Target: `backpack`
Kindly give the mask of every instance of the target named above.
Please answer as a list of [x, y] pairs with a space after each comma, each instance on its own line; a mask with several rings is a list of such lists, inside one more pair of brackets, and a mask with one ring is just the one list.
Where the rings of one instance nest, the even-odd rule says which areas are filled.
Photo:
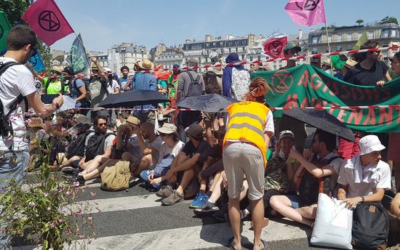
[[[314, 177], [311, 173], [304, 169], [300, 175], [299, 192], [301, 198], [308, 204], [314, 204], [318, 202], [318, 197], [319, 193], [324, 193], [330, 197], [334, 196], [334, 194], [337, 188], [337, 183], [332, 179], [332, 175], [323, 177], [324, 178], [318, 178]], [[340, 156], [336, 156], [326, 161], [319, 161], [322, 163], [327, 164], [331, 163], [335, 159], [341, 158]], [[315, 156], [312, 161], [313, 162], [317, 161]]]
[[106, 138], [111, 135], [114, 135], [114, 133], [108, 133], [104, 134], [96, 132], [96, 133], [89, 138], [86, 148], [85, 157], [85, 161], [87, 162], [93, 159], [98, 155], [101, 155], [105, 153], [104, 150], [104, 146]]
[[200, 75], [197, 75], [196, 79], [194, 80], [192, 75], [190, 72], [190, 71], [185, 72], [188, 74], [191, 80], [190, 84], [189, 85], [188, 93], [186, 96], [186, 97], [195, 96], [203, 95], [202, 85], [200, 83]]
[[357, 206], [353, 214], [352, 241], [353, 246], [358, 249], [377, 249], [380, 247], [386, 247], [387, 239], [389, 235], [389, 217], [388, 213], [383, 206], [379, 203], [364, 203]]
[[208, 71], [205, 75], [204, 79], [205, 87], [205, 93], [208, 94], [217, 94], [221, 95], [221, 91], [222, 92], [220, 87], [218, 84], [218, 77], [216, 73], [212, 71]]
[[77, 138], [73, 140], [72, 141], [69, 146], [66, 155], [68, 160], [74, 156], [79, 156], [83, 157], [84, 156], [84, 152], [86, 139], [89, 134], [93, 132], [92, 130], [87, 130], [89, 131], [83, 132], [78, 134]]
[[[91, 107], [90, 96], [90, 91], [89, 87], [90, 79], [82, 79], [83, 83], [84, 81], [86, 92], [86, 99], [79, 101], [81, 104], [80, 108], [86, 108]], [[77, 86], [76, 83], [76, 82], [78, 79], [79, 78], [75, 78], [72, 82], [76, 90], [80, 91]]]
[[[5, 137], [9, 136], [13, 134], [13, 131], [12, 124], [9, 118], [12, 112], [13, 112], [17, 109], [19, 104], [23, 101], [25, 102], [25, 111], [29, 110], [28, 109], [27, 98], [20, 94], [17, 98], [8, 105], [9, 108], [9, 112], [5, 115], [4, 108], [2, 101], [0, 99], [0, 135], [4, 137]], [[9, 68], [15, 65], [19, 65], [21, 64], [16, 62], [10, 61], [12, 62], [0, 63], [0, 76]], [[0, 85], [0, 90], [2, 89]]]
[[232, 83], [231, 87], [232, 97], [240, 101], [244, 101], [245, 99], [245, 95], [248, 91], [248, 85], [249, 87], [251, 81], [249, 72], [246, 70], [238, 70], [234, 67], [232, 70]]
[[129, 167], [130, 163], [129, 161], [120, 161], [115, 165], [110, 167], [106, 167], [101, 175], [101, 189], [107, 191], [116, 191], [125, 190], [129, 188], [129, 181], [131, 176], [130, 169]]
[[104, 79], [100, 78], [95, 79], [93, 78], [92, 78], [89, 83], [89, 87], [88, 87], [92, 104], [93, 107], [97, 107], [109, 94], [108, 90], [107, 89], [107, 83]]

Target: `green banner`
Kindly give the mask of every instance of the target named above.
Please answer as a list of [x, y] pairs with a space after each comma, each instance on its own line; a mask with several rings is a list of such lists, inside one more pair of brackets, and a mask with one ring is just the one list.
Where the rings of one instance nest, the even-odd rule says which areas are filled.
[[[262, 77], [268, 81], [271, 90], [266, 96], [267, 103], [271, 107], [302, 107], [367, 106], [394, 105], [400, 104], [400, 78], [387, 82], [384, 87], [362, 86], [354, 85], [340, 80], [327, 74], [320, 69], [309, 65], [301, 65], [293, 68], [274, 71], [260, 71], [251, 75], [252, 79], [256, 77]], [[352, 110], [334, 109], [327, 110], [350, 128], [356, 130], [375, 133], [400, 132], [400, 108], [396, 107], [382, 108]], [[278, 117], [282, 116], [282, 111], [274, 111], [274, 116]]]
[[7, 48], [6, 41], [7, 36], [9, 31], [11, 28], [11, 26], [4, 12], [2, 11], [0, 11], [0, 52], [6, 49]]

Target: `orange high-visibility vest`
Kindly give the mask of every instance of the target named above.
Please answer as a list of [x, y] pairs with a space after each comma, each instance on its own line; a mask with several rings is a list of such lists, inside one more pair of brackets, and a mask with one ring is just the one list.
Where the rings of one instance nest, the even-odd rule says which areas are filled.
[[227, 126], [227, 130], [224, 138], [223, 145], [225, 147], [227, 141], [242, 141], [249, 142], [257, 146], [262, 153], [265, 165], [266, 167], [266, 157], [267, 149], [265, 144], [264, 133], [264, 128], [266, 123], [266, 119], [269, 109], [264, 105], [256, 102], [244, 101], [246, 102], [234, 103], [227, 107], [227, 110], [229, 114], [229, 121]]

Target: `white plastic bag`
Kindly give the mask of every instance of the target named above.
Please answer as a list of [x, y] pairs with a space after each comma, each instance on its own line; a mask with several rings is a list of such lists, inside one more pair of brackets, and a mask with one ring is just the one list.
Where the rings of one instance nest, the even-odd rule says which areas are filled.
[[310, 242], [314, 245], [328, 247], [332, 247], [344, 249], [352, 249], [351, 241], [352, 237], [352, 229], [353, 211], [346, 208], [345, 204], [341, 204], [341, 201], [334, 198], [329, 198], [326, 194], [320, 193], [318, 200], [318, 205], [316, 218]]

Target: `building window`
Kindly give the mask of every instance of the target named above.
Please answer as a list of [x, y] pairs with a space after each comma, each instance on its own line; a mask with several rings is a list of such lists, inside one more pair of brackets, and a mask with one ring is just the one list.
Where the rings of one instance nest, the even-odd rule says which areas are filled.
[[229, 53], [231, 53], [231, 48], [228, 49]]
[[382, 30], [381, 38], [388, 38], [389, 36], [389, 30], [385, 29], [387, 30]]
[[393, 37], [397, 37], [397, 36], [396, 32], [397, 34], [396, 30], [392, 29], [391, 31], [391, 35], [389, 36]]
[[312, 49], [312, 53], [315, 54], [319, 53], [318, 52], [318, 51], [317, 47], [313, 47]]
[[374, 39], [374, 32], [373, 31], [369, 31], [368, 34], [368, 39]]
[[342, 40], [342, 35], [340, 34], [341, 35], [337, 35], [336, 38], [336, 42], [341, 42]]
[[352, 38], [352, 34], [350, 33], [347, 34], [348, 41], [352, 41], [353, 39]]
[[332, 41], [332, 36], [328, 36], [328, 42], [331, 43]]
[[347, 51], [349, 51], [353, 49], [353, 46], [350, 44], [348, 44], [347, 47]]
[[253, 56], [250, 56], [250, 61], [253, 61]]
[[315, 37], [312, 37], [312, 44], [316, 44], [319, 43], [319, 38], [321, 37], [317, 36], [313, 36]]
[[242, 61], [244, 61], [244, 57], [245, 57], [243, 53], [242, 55]]

